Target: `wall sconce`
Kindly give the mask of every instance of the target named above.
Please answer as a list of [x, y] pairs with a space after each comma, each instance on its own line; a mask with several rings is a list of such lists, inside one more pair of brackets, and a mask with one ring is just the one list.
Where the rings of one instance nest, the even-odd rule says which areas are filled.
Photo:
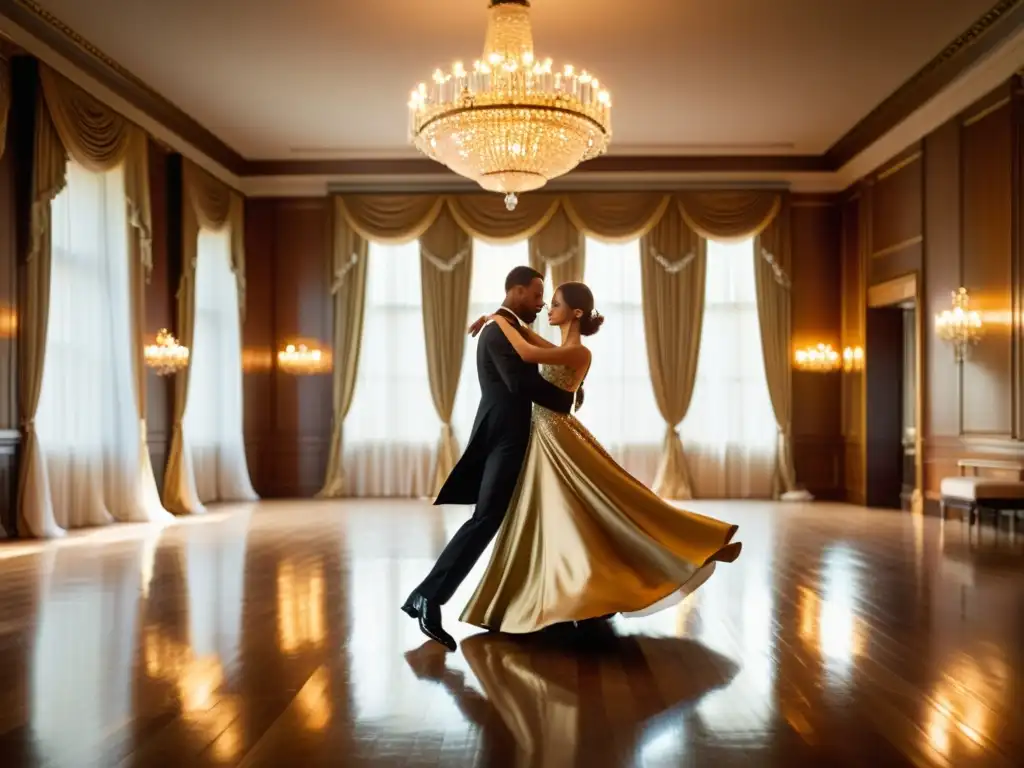
[[316, 375], [328, 372], [331, 368], [329, 357], [320, 348], [307, 346], [304, 342], [299, 344], [289, 344], [277, 354], [278, 367], [285, 373], [293, 375]]
[[175, 374], [183, 369], [188, 365], [189, 357], [189, 349], [181, 345], [175, 337], [166, 329], [161, 329], [156, 336], [156, 343], [144, 346], [144, 363], [160, 376], [167, 376]]
[[829, 373], [837, 370], [843, 365], [839, 355], [829, 344], [818, 344], [814, 346], [796, 350], [794, 354], [794, 364], [797, 369], [802, 371], [820, 373]]
[[842, 356], [843, 362], [842, 368], [845, 373], [859, 372], [863, 371], [864, 365], [864, 349], [860, 346], [856, 346], [852, 347], [848, 346], [844, 348]]
[[967, 347], [977, 343], [982, 334], [982, 321], [979, 313], [969, 309], [969, 295], [965, 287], [961, 287], [956, 291], [952, 293], [952, 309], [943, 311], [935, 316], [935, 328], [939, 337], [953, 345], [955, 362], [959, 364], [965, 360]]

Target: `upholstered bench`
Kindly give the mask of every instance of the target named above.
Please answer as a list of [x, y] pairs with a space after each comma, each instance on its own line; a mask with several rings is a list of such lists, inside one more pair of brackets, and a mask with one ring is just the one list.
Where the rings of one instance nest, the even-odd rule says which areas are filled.
[[[1024, 482], [1021, 478], [1024, 466], [1013, 462], [965, 459], [957, 463], [961, 475], [942, 479], [940, 485], [940, 502], [943, 518], [948, 507], [957, 508], [968, 513], [969, 524], [973, 525], [980, 511], [990, 510], [996, 513], [1009, 513], [1014, 520], [1018, 511], [1024, 510]], [[979, 470], [997, 471], [998, 476], [982, 476], [978, 474]], [[971, 469], [971, 476], [965, 473]]]

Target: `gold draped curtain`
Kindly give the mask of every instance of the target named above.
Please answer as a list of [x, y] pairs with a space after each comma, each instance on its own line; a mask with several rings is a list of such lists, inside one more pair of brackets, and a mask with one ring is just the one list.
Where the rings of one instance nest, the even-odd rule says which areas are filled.
[[[240, 319], [244, 318], [245, 300], [244, 199], [240, 194], [187, 159], [183, 161], [182, 206], [182, 267], [177, 296], [177, 315], [180, 343], [189, 349], [193, 348], [195, 325], [195, 281], [200, 230], [218, 232], [229, 226], [231, 242], [231, 267], [237, 283]], [[176, 515], [193, 514], [202, 508], [195, 488], [194, 470], [183, 426], [188, 396], [191, 367], [191, 356], [189, 362], [176, 377], [172, 439], [165, 474], [163, 497], [165, 507]]]
[[152, 230], [148, 168], [148, 137], [142, 130], [46, 66], [40, 65], [40, 89], [36, 104], [31, 211], [31, 229], [22, 307], [19, 371], [19, 404], [24, 433], [23, 459], [20, 466], [18, 508], [20, 524], [34, 536], [53, 535], [39, 513], [47, 504], [46, 475], [34, 422], [42, 384], [49, 310], [51, 258], [51, 203], [65, 186], [67, 165], [71, 160], [94, 172], [105, 172], [123, 165], [129, 235], [135, 385], [139, 423], [140, 483], [155, 483], [146, 442], [145, 409], [145, 373], [143, 357], [144, 286], [152, 266]]
[[[351, 294], [364, 282], [367, 242], [398, 243], [420, 240], [423, 275], [423, 316], [432, 394], [442, 425], [435, 468], [435, 490], [459, 454], [450, 426], [451, 411], [460, 374], [472, 263], [472, 239], [498, 243], [529, 239], [530, 265], [542, 272], [550, 267], [553, 285], [584, 278], [586, 236], [612, 243], [641, 239], [644, 308], [648, 358], [658, 404], [667, 425], [665, 446], [655, 487], [662, 496], [692, 498], [692, 490], [678, 428], [688, 409], [695, 378], [703, 310], [706, 239], [727, 241], [756, 237], [758, 244], [770, 242], [780, 260], [788, 259], [785, 195], [777, 190], [711, 190], [674, 193], [652, 192], [533, 194], [523, 197], [514, 211], [507, 211], [499, 195], [464, 195], [390, 194], [344, 195], [335, 197], [335, 266], [334, 423], [327, 476], [320, 497], [335, 497], [344, 494], [341, 425], [350, 406], [357, 372], [362, 321], [362, 301]], [[789, 441], [788, 324], [762, 319], [762, 333], [773, 333], [773, 348], [784, 349], [785, 372], [768, 375], [780, 436], [780, 473], [792, 478]], [[759, 312], [771, 312], [765, 302], [759, 293]], [[788, 292], [780, 300], [788, 308]]]
[[793, 457], [792, 434], [792, 400], [790, 354], [791, 340], [791, 292], [788, 200], [782, 200], [781, 206], [782, 213], [760, 232], [755, 241], [755, 281], [759, 322], [762, 340], [762, 350], [769, 392], [778, 429], [777, 458], [773, 483], [775, 497], [796, 490], [796, 475]]

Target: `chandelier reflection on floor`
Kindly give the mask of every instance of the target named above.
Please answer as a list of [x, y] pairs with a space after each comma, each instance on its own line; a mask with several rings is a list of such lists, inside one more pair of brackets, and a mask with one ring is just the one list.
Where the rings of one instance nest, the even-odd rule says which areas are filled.
[[491, 0], [483, 57], [468, 70], [458, 61], [447, 74], [437, 69], [429, 86], [423, 82], [413, 92], [409, 103], [411, 141], [423, 153], [492, 192], [505, 193], [506, 208], [514, 210], [520, 193], [538, 189], [552, 179], [567, 173], [582, 162], [605, 153], [611, 138], [611, 98], [592, 74], [569, 65], [556, 73], [551, 59], [539, 60], [534, 56], [529, 0]]
[[189, 349], [181, 345], [175, 337], [166, 329], [161, 329], [156, 336], [156, 344], [146, 345], [144, 349], [144, 356], [145, 364], [161, 376], [173, 375], [187, 366], [189, 358]]

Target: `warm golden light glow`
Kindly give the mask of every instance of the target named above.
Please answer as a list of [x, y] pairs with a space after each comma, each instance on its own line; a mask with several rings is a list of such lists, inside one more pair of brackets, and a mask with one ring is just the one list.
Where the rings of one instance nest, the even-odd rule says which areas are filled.
[[278, 367], [286, 373], [294, 375], [315, 375], [325, 373], [330, 370], [329, 356], [324, 353], [321, 349], [301, 344], [289, 344], [282, 350], [278, 352]]
[[954, 349], [954, 356], [957, 363], [962, 363], [966, 356], [966, 351], [969, 346], [978, 342], [982, 334], [982, 320], [980, 314], [969, 307], [970, 298], [966, 288], [962, 287], [952, 293], [952, 309], [943, 311], [935, 316], [935, 325], [936, 331], [940, 338], [952, 344]]
[[213, 740], [212, 749], [220, 762], [236, 761], [243, 742], [239, 703], [235, 697], [222, 695], [221, 689], [224, 684], [224, 669], [216, 655], [197, 657], [191, 646], [165, 634], [156, 626], [146, 626], [143, 631], [143, 659], [147, 676], [153, 679], [166, 680], [175, 686], [181, 706], [183, 720], [188, 724], [204, 729]]
[[413, 144], [423, 153], [490, 191], [504, 193], [507, 209], [515, 209], [518, 194], [538, 189], [552, 179], [566, 174], [581, 162], [605, 153], [611, 138], [611, 95], [590, 72], [567, 65], [557, 72], [551, 59], [538, 59], [534, 53], [529, 4], [504, 2], [491, 4], [483, 56], [468, 69], [458, 60], [447, 73], [436, 69], [429, 84], [423, 82], [412, 91], [409, 103], [410, 131]]
[[274, 358], [273, 350], [266, 347], [247, 347], [242, 349], [241, 355], [243, 372], [248, 373], [257, 373], [268, 372], [273, 368]]
[[1005, 684], [1009, 681], [1000, 674], [992, 675], [1002, 669], [998, 659], [987, 659], [996, 668], [983, 671], [977, 660], [965, 654], [959, 656], [950, 669], [944, 671], [942, 677], [926, 700], [925, 733], [929, 746], [945, 758], [955, 758], [954, 751], [978, 752], [992, 736], [992, 713], [999, 710], [995, 704], [1001, 704], [1004, 698], [1002, 686], [993, 684]]
[[844, 348], [842, 356], [843, 362], [843, 371], [847, 373], [863, 371], [864, 366], [864, 349], [860, 346], [856, 346], [852, 347], [848, 346]]
[[144, 349], [145, 364], [161, 376], [172, 375], [187, 367], [189, 359], [189, 349], [179, 344], [178, 340], [166, 329], [161, 329], [157, 335], [155, 344], [147, 345]]
[[796, 350], [794, 354], [794, 365], [799, 370], [813, 372], [831, 372], [837, 370], [843, 365], [839, 355], [829, 344], [820, 343], [815, 346]]
[[319, 649], [323, 644], [327, 634], [324, 623], [325, 611], [325, 583], [322, 563], [318, 561], [297, 563], [288, 558], [279, 563], [277, 573], [277, 624], [279, 647], [285, 654], [293, 654], [308, 648]]
[[333, 706], [329, 693], [330, 676], [327, 667], [320, 665], [299, 691], [295, 698], [296, 707], [302, 716], [303, 723], [306, 728], [313, 731], [322, 731], [330, 721]]
[[0, 306], [0, 338], [13, 338], [17, 335], [18, 321], [16, 310], [9, 306]]

